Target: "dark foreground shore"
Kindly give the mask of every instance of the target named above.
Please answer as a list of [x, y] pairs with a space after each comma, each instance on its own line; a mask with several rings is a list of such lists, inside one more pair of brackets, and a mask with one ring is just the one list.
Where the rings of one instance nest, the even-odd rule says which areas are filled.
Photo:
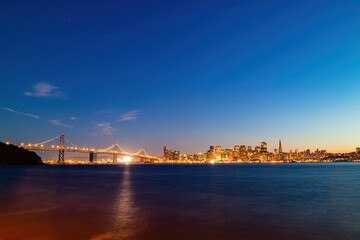
[[24, 149], [20, 147], [9, 144], [10, 145], [0, 142], [0, 165], [44, 165], [44, 164], [39, 156], [34, 152]]

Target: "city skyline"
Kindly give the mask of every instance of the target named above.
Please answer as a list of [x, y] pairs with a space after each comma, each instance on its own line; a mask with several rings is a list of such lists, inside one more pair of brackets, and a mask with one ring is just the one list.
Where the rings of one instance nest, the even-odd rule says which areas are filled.
[[269, 149], [275, 149], [279, 138], [285, 142], [284, 151], [292, 149], [325, 149], [332, 153], [353, 152], [360, 142], [360, 127], [356, 120], [360, 117], [357, 107], [359, 100], [360, 78], [360, 26], [360, 3], [316, 1], [290, 2], [244, 1], [240, 2], [220, 1], [201, 2], [165, 1], [150, 4], [146, 2], [125, 2], [89, 3], [85, 1], [74, 3], [51, 3], [44, 1], [35, 2], [1, 2], [0, 27], [3, 36], [1, 40], [0, 76], [3, 86], [0, 90], [0, 141], [18, 144], [22, 142], [38, 142], [63, 133], [78, 143], [98, 148], [104, 147], [114, 142], [133, 152], [143, 147], [153, 155], [161, 156], [163, 145], [189, 153], [199, 152], [214, 143], [230, 148], [238, 142], [254, 146], [263, 141], [267, 142]]
[[[90, 159], [94, 158], [96, 162], [97, 155], [110, 155], [102, 159], [108, 159], [103, 163], [115, 163], [118, 155], [124, 157], [134, 155], [135, 158], [141, 158], [138, 153], [143, 152], [148, 160], [155, 160], [155, 162], [167, 161], [167, 151], [178, 157], [193, 156], [197, 157], [197, 155], [206, 154], [202, 152], [196, 153], [189, 153], [185, 151], [185, 153], [181, 154], [181, 150], [171, 150], [165, 145], [163, 149], [163, 155], [152, 156], [147, 153], [145, 149], [141, 148], [135, 152], [128, 151], [126, 150], [116, 142], [104, 148], [99, 148], [91, 146], [80, 145], [76, 145], [63, 134], [39, 143], [30, 142], [12, 143], [11, 144], [16, 146], [35, 151], [47, 160], [51, 160], [51, 163], [55, 162], [64, 161], [64, 157], [60, 161], [60, 150], [61, 148], [73, 155], [69, 155], [71, 159], [78, 158], [84, 158], [84, 154], [90, 154]], [[316, 148], [316, 150], [308, 148], [306, 149], [293, 148], [295, 149], [283, 150], [282, 140], [280, 138], [278, 142], [278, 147], [273, 149], [273, 151], [269, 148], [267, 142], [261, 142], [261, 144], [255, 145], [235, 145], [232, 147], [226, 147], [224, 148], [220, 145], [210, 145], [210, 152], [216, 149], [216, 152], [221, 152], [225, 153], [229, 150], [239, 152], [265, 153], [269, 154], [269, 160], [277, 160], [274, 157], [283, 155], [283, 158], [277, 159], [278, 160], [284, 160], [294, 153], [298, 156], [297, 160], [305, 158], [311, 158], [310, 154], [315, 153], [318, 159], [320, 156], [316, 153], [321, 153], [321, 157], [338, 157], [349, 156], [353, 159], [357, 160], [360, 159], [360, 147], [356, 147], [353, 151], [347, 152], [330, 152], [326, 149], [322, 149]], [[6, 141], [5, 144], [10, 145], [10, 141]], [[262, 159], [261, 162], [269, 162], [266, 160]], [[225, 160], [221, 158], [215, 160]], [[258, 155], [256, 159], [260, 160]]]
[[[120, 162], [127, 163], [131, 162], [136, 163], [216, 163], [220, 162], [229, 163], [252, 163], [257, 162], [262, 163], [301, 162], [326, 162], [349, 161], [360, 161], [360, 147], [356, 147], [354, 151], [347, 153], [333, 153], [329, 152], [325, 149], [316, 149], [316, 151], [307, 150], [292, 149], [287, 152], [283, 150], [282, 140], [279, 138], [278, 147], [272, 151], [268, 149], [268, 142], [261, 142], [258, 146], [240, 145], [236, 145], [231, 148], [224, 148], [220, 145], [210, 145], [209, 151], [191, 154], [185, 153], [181, 154], [181, 151], [169, 149], [166, 145], [163, 148], [163, 156], [153, 156], [142, 148], [135, 152], [127, 151], [116, 142], [104, 148], [95, 148], [87, 146], [74, 144], [71, 140], [63, 134], [55, 137], [39, 143], [30, 143], [12, 144], [8, 141], [2, 144], [34, 151], [41, 155], [44, 153], [56, 153], [57, 157], [42, 156], [47, 164], [75, 164], [79, 163], [84, 164], [117, 164]], [[64, 157], [66, 152], [73, 155]], [[84, 154], [88, 155], [84, 161]]]
[[348, 161], [360, 161], [360, 147], [358, 147], [349, 153], [331, 153], [324, 149], [316, 149], [316, 151], [312, 151], [309, 149], [304, 150], [294, 149], [287, 151], [289, 152], [283, 151], [282, 142], [280, 138], [277, 148], [272, 151], [268, 149], [268, 146], [266, 142], [262, 142], [256, 146], [242, 145], [236, 145], [231, 148], [223, 148], [219, 145], [210, 145], [208, 150], [206, 152], [192, 153], [191, 154], [183, 153], [179, 150], [174, 150], [170, 149], [165, 145], [163, 149], [163, 156], [162, 161], [166, 162], [175, 163], [217, 163], [221, 162], [226, 163], [255, 163], [253, 162], [264, 163], [303, 162], [325, 162]]

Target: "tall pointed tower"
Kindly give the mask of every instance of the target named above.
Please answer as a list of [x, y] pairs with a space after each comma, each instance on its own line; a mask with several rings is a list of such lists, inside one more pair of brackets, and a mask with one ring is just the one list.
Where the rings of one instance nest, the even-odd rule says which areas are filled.
[[283, 153], [282, 152], [282, 149], [281, 138], [279, 141], [279, 154]]

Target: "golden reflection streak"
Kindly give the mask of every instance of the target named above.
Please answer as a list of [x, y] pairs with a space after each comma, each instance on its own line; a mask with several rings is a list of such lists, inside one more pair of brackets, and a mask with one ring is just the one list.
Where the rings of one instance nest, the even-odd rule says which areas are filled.
[[144, 218], [140, 216], [140, 212], [139, 207], [135, 206], [132, 185], [130, 177], [130, 165], [124, 165], [123, 177], [122, 180], [119, 193], [115, 205], [114, 214], [110, 231], [94, 237], [91, 240], [113, 239], [126, 239], [135, 237], [137, 234], [145, 229], [147, 225]]

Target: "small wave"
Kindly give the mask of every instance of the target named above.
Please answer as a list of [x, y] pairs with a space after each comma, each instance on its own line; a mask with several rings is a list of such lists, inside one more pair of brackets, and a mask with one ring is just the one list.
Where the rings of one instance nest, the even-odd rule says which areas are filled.
[[53, 206], [51, 207], [37, 209], [27, 210], [11, 212], [4, 213], [0, 213], [0, 217], [4, 216], [8, 216], [21, 215], [32, 214], [42, 212], [53, 210], [59, 207], [55, 206]]

